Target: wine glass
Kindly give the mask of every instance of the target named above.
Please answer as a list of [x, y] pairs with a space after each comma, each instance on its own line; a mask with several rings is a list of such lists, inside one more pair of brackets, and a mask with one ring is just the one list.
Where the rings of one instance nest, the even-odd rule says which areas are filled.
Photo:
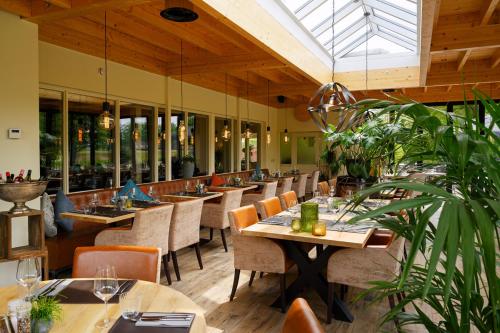
[[148, 196], [152, 198], [153, 199], [155, 199], [155, 194], [153, 188], [153, 186], [149, 186], [148, 192]]
[[97, 210], [97, 207], [99, 203], [99, 197], [97, 193], [93, 193], [90, 203], [93, 209], [94, 214]]
[[331, 184], [329, 194], [330, 197], [334, 197], [336, 193], [336, 188], [333, 184], [332, 186]]
[[37, 257], [30, 257], [19, 260], [17, 268], [16, 278], [19, 284], [27, 288], [27, 294], [26, 299], [31, 301], [32, 296], [31, 291], [33, 286], [40, 281], [41, 275], [39, 263]]
[[104, 301], [105, 305], [105, 316], [103, 320], [99, 321], [96, 325], [97, 328], [106, 328], [110, 326], [110, 323], [108, 317], [108, 311], [107, 302], [116, 294], [119, 289], [119, 286], [116, 274], [115, 267], [107, 265], [102, 267], [98, 267], [96, 271], [96, 276], [94, 282], [93, 292], [95, 296]]

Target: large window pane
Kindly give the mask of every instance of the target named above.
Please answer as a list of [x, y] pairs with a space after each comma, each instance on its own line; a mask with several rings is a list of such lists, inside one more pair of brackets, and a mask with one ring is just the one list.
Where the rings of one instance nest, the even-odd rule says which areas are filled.
[[158, 181], [162, 181], [166, 180], [166, 142], [167, 136], [166, 117], [166, 113], [164, 108], [159, 108], [158, 113], [158, 150], [157, 154], [158, 160]]
[[184, 112], [172, 111], [171, 116], [171, 120], [170, 124], [171, 128], [171, 138], [170, 142], [171, 146], [171, 171], [172, 179], [178, 179], [182, 178], [182, 166], [181, 159], [184, 154], [184, 149], [185, 140], [179, 136], [179, 127], [184, 121]]
[[[111, 186], [112, 184], [114, 165], [113, 152], [114, 146], [113, 131], [104, 129], [99, 126], [98, 118], [102, 111], [102, 107], [103, 99], [73, 94], [68, 94], [68, 101], [69, 123], [68, 129], [69, 133], [69, 192], [102, 188]], [[114, 113], [114, 105], [111, 103], [111, 113]]]
[[188, 115], [188, 154], [194, 156], [195, 160], [195, 169], [194, 176], [208, 175], [208, 116], [190, 113]]
[[[223, 132], [224, 128], [224, 118], [216, 118], [215, 121], [215, 169], [216, 173], [231, 172], [231, 140], [225, 141], [222, 137]], [[232, 134], [232, 121], [228, 119], [228, 126]]]
[[143, 183], [152, 182], [152, 151], [153, 147], [152, 140], [156, 139], [156, 135], [153, 134], [153, 120], [154, 108], [150, 106], [146, 106], [137, 104], [122, 104], [120, 107], [120, 165], [121, 185], [125, 184], [128, 179], [132, 179], [137, 183]]
[[297, 164], [316, 164], [315, 153], [315, 136], [302, 136], [297, 138]]
[[248, 125], [250, 129], [251, 133], [250, 139], [245, 137], [246, 123], [243, 123], [241, 127], [242, 131], [242, 136], [241, 143], [242, 151], [240, 152], [241, 170], [255, 169], [257, 165], [260, 161], [259, 158], [260, 142], [261, 124], [249, 122]]
[[41, 89], [39, 97], [39, 111], [40, 155], [40, 177], [48, 179], [47, 193], [52, 194], [57, 192], [57, 190], [62, 189], [62, 183], [63, 179], [62, 172], [62, 112], [63, 108], [62, 93], [56, 91]]

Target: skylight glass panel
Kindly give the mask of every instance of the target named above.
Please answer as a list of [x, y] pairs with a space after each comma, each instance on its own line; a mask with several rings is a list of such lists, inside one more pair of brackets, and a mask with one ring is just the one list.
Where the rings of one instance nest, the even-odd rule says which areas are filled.
[[308, 1], [306, 0], [282, 0], [282, 1], [286, 6], [288, 9], [294, 13], [297, 10]]
[[324, 20], [331, 16], [332, 10], [332, 1], [327, 1], [318, 7], [314, 10], [308, 15], [301, 20], [302, 24], [310, 31], [319, 23]]
[[[403, 53], [408, 52], [408, 50], [398, 45], [379, 36], [374, 36], [368, 39], [368, 54], [371, 55], [387, 54], [392, 53]], [[366, 51], [365, 42], [363, 43], [347, 54], [345, 57], [349, 57], [364, 56]]]
[[[335, 45], [333, 45], [334, 53], [336, 54], [342, 51], [347, 47], [362, 37], [365, 36], [366, 32], [366, 24], [365, 26], [349, 36], [341, 42], [339, 43], [335, 43]], [[368, 33], [370, 33], [370, 29], [368, 29]]]
[[335, 31], [335, 35], [337, 35], [348, 27], [364, 17], [364, 12], [362, 8], [363, 7], [358, 7], [358, 8], [339, 21], [335, 23], [334, 27]]
[[376, 16], [385, 19], [401, 26], [407, 28], [412, 31], [416, 31], [416, 25], [412, 23], [408, 22], [393, 15], [392, 15], [380, 10], [375, 9], [373, 10], [375, 15]]
[[415, 13], [417, 12], [417, 5], [415, 2], [406, 0], [383, 0], [383, 1], [399, 7], [403, 8], [412, 12]]
[[378, 29], [382, 32], [384, 32], [393, 36], [396, 38], [413, 45], [416, 45], [416, 35], [415, 33], [415, 38], [409, 38], [402, 35], [397, 32], [387, 28], [379, 26]]

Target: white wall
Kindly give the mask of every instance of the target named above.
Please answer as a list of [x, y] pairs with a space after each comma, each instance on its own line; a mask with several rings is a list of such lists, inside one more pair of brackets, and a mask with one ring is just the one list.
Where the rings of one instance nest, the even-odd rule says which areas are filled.
[[[22, 21], [16, 16], [0, 11], [0, 172], [4, 174], [6, 170], [17, 173], [21, 169], [32, 169], [34, 178], [39, 178], [39, 149], [38, 138], [39, 134], [38, 115], [38, 25]], [[13, 225], [13, 247], [27, 245], [27, 220], [16, 219]], [[0, 263], [0, 286], [15, 283], [16, 262]], [[22, 138], [18, 140], [8, 139], [7, 133], [9, 128], [20, 128], [22, 132]], [[13, 205], [0, 200], [0, 210], [5, 211]], [[39, 208], [39, 201], [35, 200], [27, 205], [34, 208]]]

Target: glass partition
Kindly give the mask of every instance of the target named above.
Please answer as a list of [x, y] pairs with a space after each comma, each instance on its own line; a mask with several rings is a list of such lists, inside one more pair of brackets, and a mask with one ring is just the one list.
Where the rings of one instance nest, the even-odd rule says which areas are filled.
[[157, 136], [158, 150], [157, 154], [158, 164], [158, 181], [162, 181], [166, 180], [166, 143], [167, 137], [166, 116], [166, 112], [164, 108], [158, 108], [158, 131]]
[[209, 120], [208, 116], [192, 113], [188, 113], [188, 120], [187, 130], [188, 140], [188, 150], [187, 154], [193, 156], [195, 159], [195, 167], [194, 176], [208, 175], [208, 124]]
[[53, 194], [62, 188], [63, 177], [62, 170], [62, 123], [63, 101], [61, 92], [43, 89], [41, 88], [39, 96], [39, 114], [40, 158], [40, 176], [48, 180], [48, 185], [46, 191], [49, 194]]
[[[224, 118], [215, 118], [215, 172], [218, 173], [231, 172], [231, 140], [225, 141], [222, 137], [223, 132], [224, 128]], [[232, 125], [232, 120], [228, 119], [228, 127], [232, 133], [233, 132]]]
[[[102, 112], [102, 105], [104, 99], [73, 94], [68, 94], [68, 122], [69, 166], [69, 191], [71, 192], [111, 187], [113, 184], [114, 158], [114, 131], [102, 129], [99, 125], [98, 117]], [[114, 104], [111, 102], [111, 113], [114, 114]]]
[[121, 185], [125, 184], [129, 178], [138, 183], [145, 183], [152, 182], [152, 151], [153, 147], [152, 140], [156, 139], [156, 135], [153, 134], [153, 123], [154, 107], [130, 103], [125, 103], [120, 105], [120, 181]]
[[255, 169], [257, 165], [260, 161], [259, 150], [260, 152], [260, 143], [261, 125], [258, 123], [249, 122], [248, 127], [251, 133], [249, 138], [245, 135], [247, 123], [242, 123], [241, 130], [242, 131], [241, 144], [240, 158], [241, 164], [241, 170]]

